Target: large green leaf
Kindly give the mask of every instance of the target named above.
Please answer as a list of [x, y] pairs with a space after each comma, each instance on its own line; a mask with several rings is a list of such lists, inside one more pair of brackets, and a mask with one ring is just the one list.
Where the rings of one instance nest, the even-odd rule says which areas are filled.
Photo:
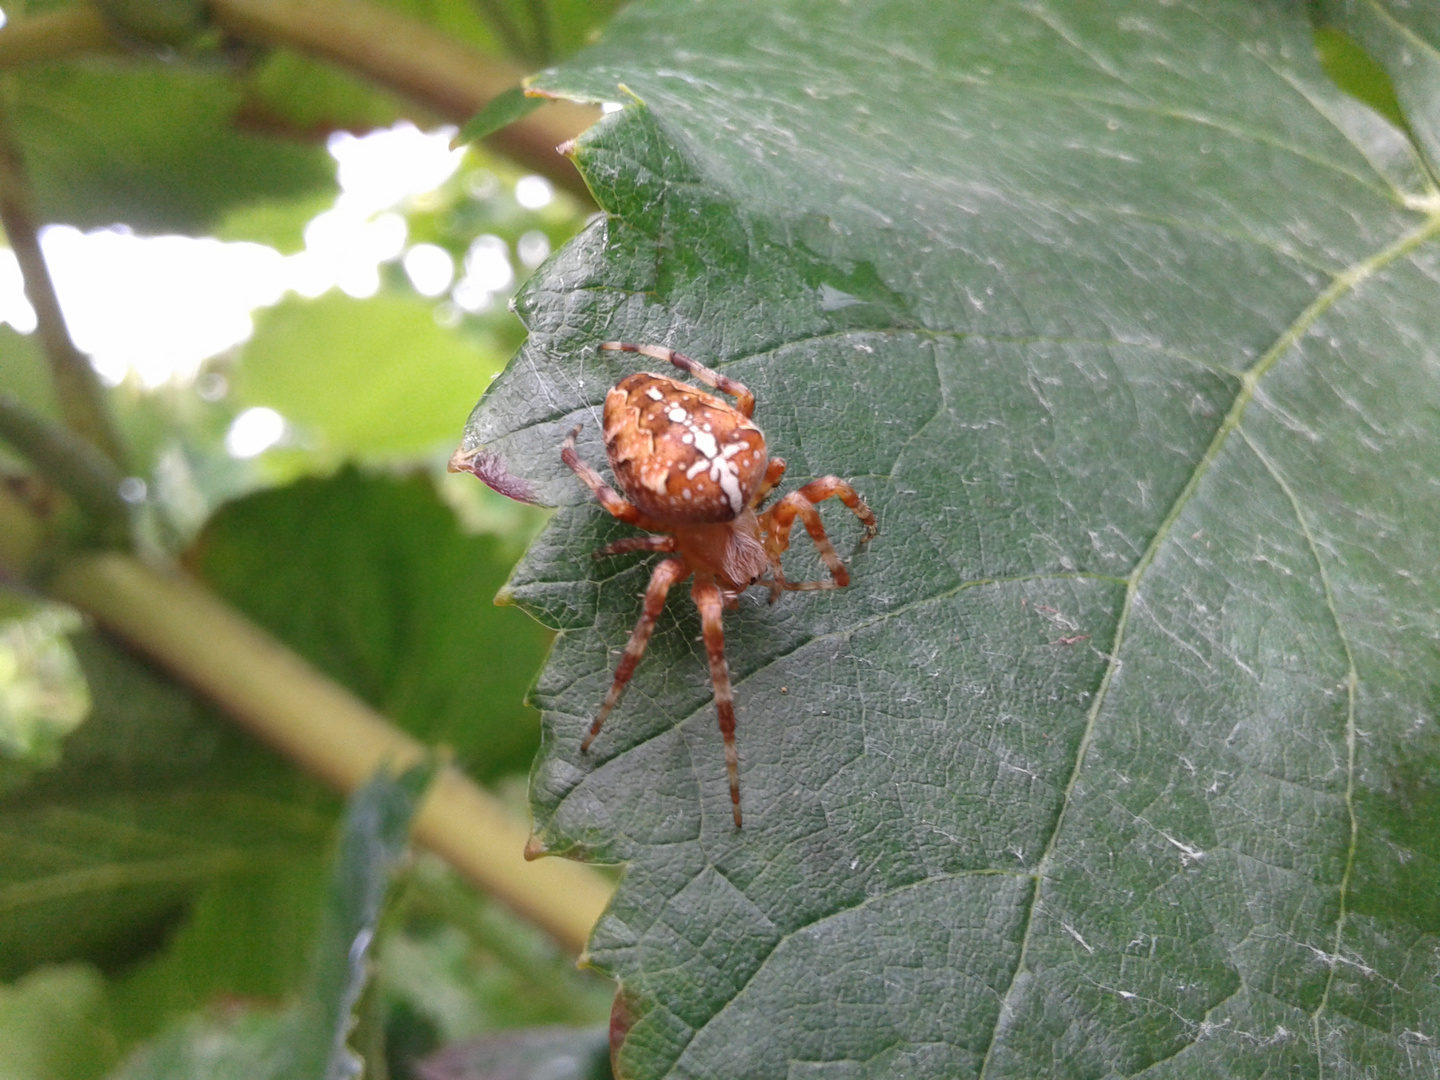
[[524, 769], [538, 741], [538, 716], [523, 700], [547, 650], [549, 634], [519, 612], [492, 604], [516, 554], [491, 536], [463, 536], [451, 511], [438, 500], [427, 479], [366, 478], [349, 468], [331, 478], [306, 480], [229, 504], [214, 517], [192, 556], [206, 578], [223, 596], [317, 666], [423, 740], [451, 748], [461, 763], [487, 779]]
[[314, 300], [289, 299], [259, 315], [255, 336], [244, 346], [235, 374], [237, 400], [245, 405], [277, 408], [298, 430], [297, 441], [323, 459], [386, 462], [409, 455], [416, 458], [444, 442], [458, 421], [456, 400], [463, 401], [493, 378], [503, 356], [485, 339], [474, 340], [436, 324], [434, 304], [413, 296], [379, 295], [362, 302], [332, 291]]
[[[884, 2], [819, 6], [793, 1], [762, 6], [649, 2], [626, 9], [602, 44], [541, 81], [551, 91], [633, 102], [584, 137], [576, 155], [607, 214], [535, 276], [518, 303], [531, 339], [476, 410], [464, 438], [482, 473], [509, 492], [562, 507], [512, 582], [517, 599], [562, 632], [541, 685], [546, 727], [532, 791], [538, 832], [549, 849], [631, 864], [590, 956], [619, 977], [617, 1074], [644, 1077], [1433, 1076], [1440, 1067], [1440, 730], [1440, 585], [1435, 476], [1440, 469], [1440, 201], [1427, 164], [1401, 132], [1327, 80], [1300, 5], [1275, 2], [1191, 5]], [[609, 338], [674, 343], [755, 389], [758, 420], [797, 481], [828, 472], [851, 477], [879, 515], [881, 535], [854, 559], [848, 591], [744, 599], [726, 623], [738, 710], [745, 829], [734, 831], [694, 610], [674, 597], [627, 697], [587, 757], [578, 748], [634, 617], [647, 568], [635, 559], [593, 564], [588, 551], [627, 531], [605, 518], [557, 458], [562, 434], [580, 422], [582, 454], [599, 464], [598, 405], [631, 358], [594, 349]], [[826, 521], [847, 551], [856, 526], [840, 509]]]

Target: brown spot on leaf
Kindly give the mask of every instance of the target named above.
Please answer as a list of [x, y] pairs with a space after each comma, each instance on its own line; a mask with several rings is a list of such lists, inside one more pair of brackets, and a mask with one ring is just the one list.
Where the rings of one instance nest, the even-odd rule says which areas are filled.
[[624, 1075], [619, 1066], [619, 1051], [629, 1031], [640, 1017], [636, 999], [622, 987], [617, 992], [613, 1002], [610, 1023], [610, 1051], [612, 1072], [616, 1080], [620, 1080]]

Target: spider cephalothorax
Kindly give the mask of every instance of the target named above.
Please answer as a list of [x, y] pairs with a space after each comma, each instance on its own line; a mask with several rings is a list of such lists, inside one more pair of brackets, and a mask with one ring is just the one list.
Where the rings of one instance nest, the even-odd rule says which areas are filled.
[[[785, 462], [768, 457], [763, 434], [750, 420], [756, 400], [745, 386], [671, 349], [607, 341], [600, 349], [638, 353], [667, 362], [737, 400], [736, 406], [674, 379], [650, 373], [630, 374], [607, 393], [603, 416], [605, 444], [609, 461], [624, 498], [574, 452], [575, 428], [563, 443], [561, 457], [612, 515], [656, 535], [627, 537], [595, 553], [599, 557], [637, 551], [672, 553], [653, 570], [642, 610], [604, 700], [580, 750], [587, 751], [640, 661], [670, 588], [693, 574], [692, 597], [699, 608], [726, 757], [735, 826], [741, 827], [734, 707], [723, 645], [722, 610], [751, 585], [763, 581], [770, 586], [772, 603], [783, 591], [838, 588], [848, 585], [848, 573], [827, 537], [815, 504], [836, 495], [864, 523], [863, 543], [876, 535], [876, 518], [849, 483], [833, 476], [817, 478], [762, 512], [758, 510], [784, 474]], [[831, 575], [830, 581], [790, 582], [784, 576], [780, 562], [796, 516], [804, 523]]]

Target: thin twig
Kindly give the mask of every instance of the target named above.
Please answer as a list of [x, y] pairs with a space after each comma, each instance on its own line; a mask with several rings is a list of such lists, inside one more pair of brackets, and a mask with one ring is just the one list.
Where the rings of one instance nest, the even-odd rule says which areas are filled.
[[[526, 66], [483, 54], [425, 24], [364, 0], [210, 0], [209, 10], [215, 23], [237, 37], [272, 45], [285, 45], [337, 64], [428, 107], [446, 119], [462, 123], [479, 112], [491, 99], [520, 82], [530, 72]], [[487, 141], [501, 152], [586, 201], [591, 197], [577, 170], [555, 150], [594, 122], [600, 110], [558, 101], [495, 133]]]
[[25, 293], [35, 311], [41, 343], [48, 362], [61, 415], [76, 434], [90, 442], [119, 467], [124, 468], [125, 454], [106, 405], [104, 390], [90, 362], [71, 339], [40, 244], [23, 158], [9, 121], [8, 104], [0, 92], [0, 218], [23, 275]]

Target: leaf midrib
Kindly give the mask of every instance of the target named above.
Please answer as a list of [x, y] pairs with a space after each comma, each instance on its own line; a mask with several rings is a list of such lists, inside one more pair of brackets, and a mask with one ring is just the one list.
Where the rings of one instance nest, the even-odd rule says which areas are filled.
[[222, 850], [205, 856], [189, 853], [179, 856], [111, 863], [74, 869], [0, 887], [0, 914], [8, 914], [20, 909], [84, 895], [107, 895], [124, 888], [205, 881], [222, 876], [261, 869], [270, 864], [265, 853], [247, 853], [234, 850]]

